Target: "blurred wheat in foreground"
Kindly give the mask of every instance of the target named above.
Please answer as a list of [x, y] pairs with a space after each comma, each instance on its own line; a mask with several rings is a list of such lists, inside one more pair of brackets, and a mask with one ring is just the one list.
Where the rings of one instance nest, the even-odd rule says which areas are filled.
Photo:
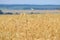
[[60, 14], [21, 14], [19, 15], [0, 15], [0, 40], [60, 40]]

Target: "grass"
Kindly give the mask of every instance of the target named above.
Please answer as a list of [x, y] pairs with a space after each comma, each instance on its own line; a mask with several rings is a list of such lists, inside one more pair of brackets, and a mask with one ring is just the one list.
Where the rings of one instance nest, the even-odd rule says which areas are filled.
[[13, 15], [0, 15], [0, 40], [60, 40], [60, 14], [50, 14], [46, 13], [48, 14], [27, 14]]

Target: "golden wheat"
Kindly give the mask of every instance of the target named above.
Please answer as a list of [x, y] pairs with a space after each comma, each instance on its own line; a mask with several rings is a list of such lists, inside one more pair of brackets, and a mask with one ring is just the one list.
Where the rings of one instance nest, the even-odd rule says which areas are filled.
[[0, 40], [60, 40], [60, 14], [21, 14], [19, 15], [0, 15]]

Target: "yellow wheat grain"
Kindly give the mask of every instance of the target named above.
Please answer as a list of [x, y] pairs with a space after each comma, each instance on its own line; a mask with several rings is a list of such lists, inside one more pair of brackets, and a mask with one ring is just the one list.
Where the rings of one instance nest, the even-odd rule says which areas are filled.
[[19, 15], [0, 15], [0, 40], [60, 40], [60, 14], [21, 14]]

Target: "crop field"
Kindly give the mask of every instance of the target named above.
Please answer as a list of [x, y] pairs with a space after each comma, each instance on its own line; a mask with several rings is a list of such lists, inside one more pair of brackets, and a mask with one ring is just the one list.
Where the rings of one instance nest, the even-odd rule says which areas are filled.
[[48, 14], [27, 14], [13, 15], [0, 15], [0, 40], [60, 40], [60, 14], [50, 14], [46, 13]]

